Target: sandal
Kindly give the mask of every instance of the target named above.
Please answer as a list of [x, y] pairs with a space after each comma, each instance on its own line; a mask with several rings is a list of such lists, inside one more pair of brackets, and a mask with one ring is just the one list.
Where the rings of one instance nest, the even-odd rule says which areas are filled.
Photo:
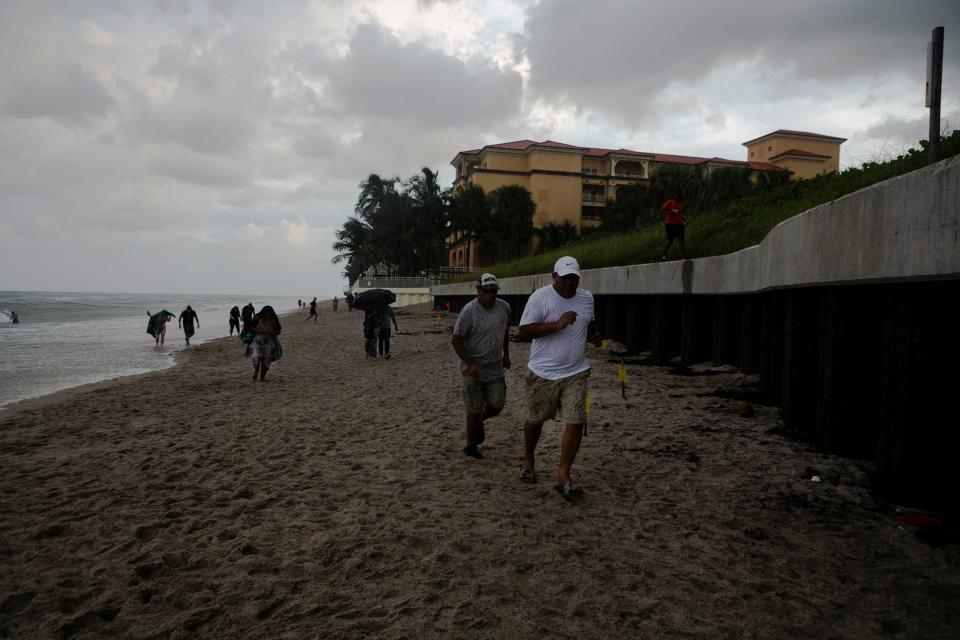
[[536, 483], [537, 479], [535, 470], [531, 468], [524, 468], [520, 470], [519, 478], [520, 480], [527, 483]]
[[572, 502], [578, 498], [583, 496], [583, 490], [579, 485], [575, 485], [572, 480], [568, 480], [564, 485], [555, 485], [554, 488], [565, 500]]

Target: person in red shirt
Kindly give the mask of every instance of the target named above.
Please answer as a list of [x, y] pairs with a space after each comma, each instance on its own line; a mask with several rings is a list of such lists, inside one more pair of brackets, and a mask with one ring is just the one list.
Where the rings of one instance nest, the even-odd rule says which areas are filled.
[[685, 259], [685, 221], [683, 216], [685, 207], [683, 190], [678, 190], [675, 197], [665, 201], [661, 207], [661, 211], [664, 215], [664, 220], [667, 242], [662, 253], [661, 260], [666, 260], [667, 256], [667, 252], [676, 238], [678, 242], [680, 253], [680, 259]]

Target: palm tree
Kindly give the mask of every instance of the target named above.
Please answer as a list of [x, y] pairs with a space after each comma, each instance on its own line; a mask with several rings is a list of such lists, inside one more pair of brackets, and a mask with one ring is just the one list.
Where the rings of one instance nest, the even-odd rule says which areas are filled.
[[447, 232], [447, 220], [449, 205], [449, 198], [447, 193], [441, 190], [438, 180], [438, 173], [424, 167], [419, 174], [410, 178], [404, 186], [404, 191], [411, 199], [415, 213], [413, 222], [414, 234], [411, 250], [420, 258], [420, 269], [434, 268], [445, 262], [445, 254], [444, 243]]
[[368, 223], [373, 224], [388, 195], [396, 192], [396, 186], [400, 181], [398, 177], [384, 178], [377, 174], [370, 174], [366, 180], [360, 182], [360, 190], [354, 212], [362, 219]]
[[[466, 242], [476, 241], [488, 232], [490, 225], [490, 218], [489, 201], [482, 187], [471, 183], [450, 198], [448, 213], [448, 234], [462, 233]], [[484, 256], [480, 256], [480, 264], [486, 264], [493, 261]]]
[[499, 259], [509, 261], [528, 252], [533, 235], [533, 218], [536, 206], [529, 191], [521, 185], [507, 185], [497, 189], [490, 194], [490, 220], [488, 230], [480, 239], [480, 251], [494, 253]]
[[346, 262], [346, 268], [343, 274], [351, 283], [370, 266], [376, 263], [375, 257], [372, 255], [370, 243], [373, 233], [372, 227], [362, 220], [356, 217], [350, 217], [341, 228], [335, 232], [337, 241], [331, 246], [337, 253], [332, 260], [334, 264]]
[[563, 224], [558, 224], [554, 222], [548, 222], [538, 229], [534, 229], [534, 234], [540, 238], [537, 253], [549, 251], [563, 246], [577, 237], [577, 227], [568, 220], [564, 220]]

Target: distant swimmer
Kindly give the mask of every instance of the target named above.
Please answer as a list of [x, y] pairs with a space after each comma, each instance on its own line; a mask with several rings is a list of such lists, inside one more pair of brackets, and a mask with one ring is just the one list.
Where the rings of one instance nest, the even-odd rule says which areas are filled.
[[231, 307], [229, 314], [229, 327], [231, 337], [235, 328], [239, 336], [241, 331], [240, 326], [240, 310], [238, 306]]
[[200, 327], [198, 316], [191, 306], [187, 305], [186, 309], [180, 314], [178, 321], [178, 326], [184, 330], [186, 346], [189, 346], [190, 342], [190, 338], [195, 334], [194, 322], [196, 322], [196, 328]]
[[147, 310], [147, 314], [149, 318], [148, 325], [146, 332], [155, 338], [156, 345], [163, 346], [166, 332], [166, 323], [176, 316], [164, 309], [156, 314], [152, 314]]
[[19, 322], [19, 318], [15, 311], [11, 310], [9, 314], [10, 319], [11, 323], [16, 324], [20, 323]]

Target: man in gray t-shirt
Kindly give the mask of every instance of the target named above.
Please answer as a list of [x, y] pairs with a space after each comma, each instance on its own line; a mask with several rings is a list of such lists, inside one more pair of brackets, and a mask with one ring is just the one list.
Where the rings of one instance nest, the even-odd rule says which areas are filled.
[[504, 369], [510, 367], [509, 348], [509, 322], [511, 311], [508, 302], [497, 298], [498, 284], [494, 275], [485, 272], [477, 283], [477, 298], [466, 305], [460, 313], [453, 331], [452, 345], [460, 360], [460, 370], [463, 377], [463, 390], [467, 415], [465, 456], [483, 459], [478, 447], [485, 439], [484, 421], [499, 414], [504, 406], [506, 390]]

